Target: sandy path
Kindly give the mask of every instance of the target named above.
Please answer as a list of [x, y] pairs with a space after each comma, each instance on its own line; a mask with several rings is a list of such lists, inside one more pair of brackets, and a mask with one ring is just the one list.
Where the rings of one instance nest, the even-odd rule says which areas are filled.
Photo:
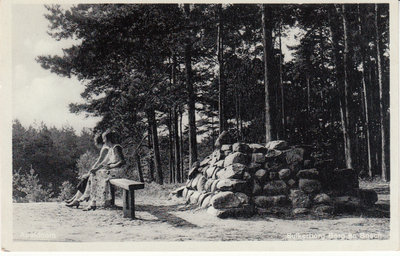
[[[80, 209], [73, 209], [66, 207], [61, 203], [24, 203], [14, 204], [14, 240], [68, 241], [150, 241], [154, 240], [173, 241], [244, 241], [278, 240], [339, 239], [389, 239], [389, 218], [348, 216], [337, 217], [333, 219], [315, 220], [288, 220], [262, 216], [257, 216], [247, 219], [220, 219], [211, 216], [202, 210], [187, 209], [181, 200], [177, 199], [168, 200], [142, 195], [138, 191], [136, 202], [137, 207], [136, 220], [127, 219], [122, 217], [122, 209], [99, 209], [95, 211], [85, 212]], [[387, 201], [387, 195], [382, 195], [379, 202]]]

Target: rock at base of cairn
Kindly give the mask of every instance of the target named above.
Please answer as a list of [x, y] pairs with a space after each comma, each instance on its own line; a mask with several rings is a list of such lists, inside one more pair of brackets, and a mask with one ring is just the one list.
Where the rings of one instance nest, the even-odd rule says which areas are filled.
[[300, 190], [291, 190], [290, 195], [289, 197], [292, 203], [292, 207], [295, 208], [310, 208], [312, 204], [312, 202], [309, 195]]
[[329, 205], [316, 205], [313, 209], [313, 214], [320, 217], [328, 217], [333, 215], [334, 211], [334, 207], [333, 207]]
[[220, 192], [213, 196], [210, 203], [216, 209], [220, 209], [235, 208], [240, 206], [241, 205], [241, 201], [233, 192], [227, 191], [225, 192]]
[[318, 193], [321, 189], [321, 184], [318, 180], [310, 179], [300, 179], [299, 182], [299, 187], [303, 192], [311, 194], [314, 193]]
[[216, 209], [212, 206], [211, 206], [207, 209], [207, 213], [216, 217], [220, 218], [239, 217], [250, 217], [254, 215], [254, 209], [255, 208], [250, 205], [243, 205], [243, 206], [235, 208], [221, 209]]
[[293, 209], [292, 210], [292, 215], [295, 216], [303, 216], [308, 214], [309, 213], [309, 209], [305, 208], [295, 208]]
[[284, 181], [278, 180], [274, 181], [267, 182], [263, 188], [263, 193], [270, 196], [277, 195], [287, 194], [289, 189]]
[[266, 144], [266, 148], [270, 150], [273, 149], [279, 150], [283, 150], [288, 149], [288, 143], [286, 141], [280, 140], [274, 140], [276, 141], [271, 141]]
[[255, 205], [256, 206], [260, 208], [268, 208], [272, 207], [283, 206], [287, 205], [288, 201], [287, 196], [285, 195], [279, 195], [275, 196], [258, 196], [254, 197], [254, 201]]

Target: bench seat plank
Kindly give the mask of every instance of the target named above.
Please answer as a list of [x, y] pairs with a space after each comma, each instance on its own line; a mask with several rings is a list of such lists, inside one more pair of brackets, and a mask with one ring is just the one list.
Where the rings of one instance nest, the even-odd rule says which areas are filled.
[[111, 179], [110, 182], [112, 185], [117, 186], [126, 190], [130, 190], [143, 189], [144, 187], [144, 183], [139, 182], [126, 179]]

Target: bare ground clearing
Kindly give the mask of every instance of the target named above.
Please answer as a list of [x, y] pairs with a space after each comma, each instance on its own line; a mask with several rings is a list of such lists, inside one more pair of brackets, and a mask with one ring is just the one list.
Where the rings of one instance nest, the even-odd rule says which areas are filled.
[[146, 193], [146, 190], [136, 192], [136, 220], [127, 219], [122, 217], [122, 210], [116, 208], [112, 209], [97, 209], [96, 211], [84, 212], [80, 209], [72, 209], [67, 207], [62, 203], [13, 203], [13, 229], [14, 240], [33, 241], [85, 242], [106, 241], [253, 241], [280, 240], [306, 240], [315, 239], [338, 240], [367, 239], [389, 239], [389, 220], [388, 216], [389, 202], [389, 189], [388, 184], [377, 183], [379, 184], [361, 183], [362, 187], [374, 188], [379, 194], [379, 200], [376, 207], [364, 215], [346, 215], [328, 219], [284, 219], [268, 216], [255, 216], [251, 218], [229, 219], [220, 219], [211, 216], [203, 210], [196, 210], [188, 207], [179, 199], [168, 200], [163, 196]]

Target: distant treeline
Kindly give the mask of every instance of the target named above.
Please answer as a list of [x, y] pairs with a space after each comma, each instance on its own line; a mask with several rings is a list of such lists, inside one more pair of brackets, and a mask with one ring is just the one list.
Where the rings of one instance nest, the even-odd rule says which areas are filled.
[[24, 128], [18, 120], [14, 120], [12, 130], [12, 158], [14, 182], [13, 183], [13, 198], [17, 201], [31, 193], [39, 193], [36, 198], [30, 198], [34, 201], [47, 199], [44, 197], [57, 197], [63, 191], [63, 182], [69, 181], [64, 186], [68, 186], [72, 187], [77, 183], [79, 170], [78, 159], [85, 153], [90, 154], [95, 156], [99, 150], [93, 145], [92, 132], [85, 128], [80, 135], [77, 135], [74, 129], [69, 126], [65, 126], [60, 129], [53, 127], [48, 127], [43, 123], [35, 127], [31, 126]]

